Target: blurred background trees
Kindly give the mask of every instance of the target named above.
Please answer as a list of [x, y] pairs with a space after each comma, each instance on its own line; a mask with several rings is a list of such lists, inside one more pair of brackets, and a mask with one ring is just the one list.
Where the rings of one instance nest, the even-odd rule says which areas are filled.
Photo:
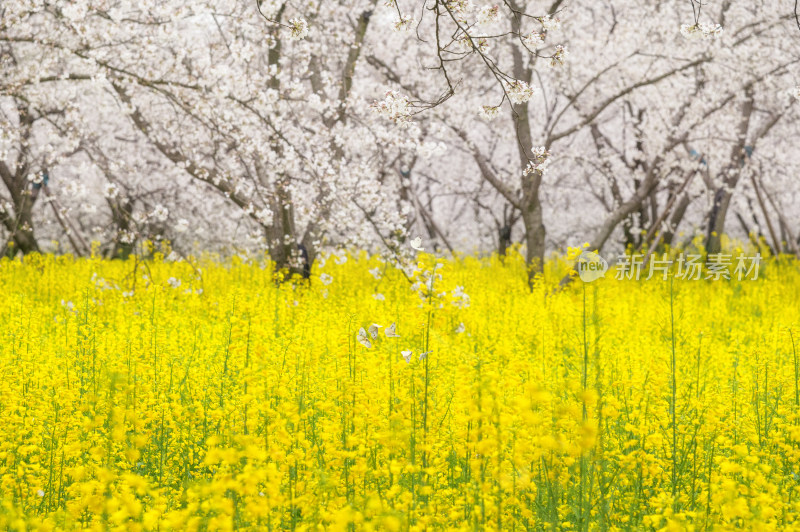
[[124, 2], [113, 0], [80, 0], [51, 3], [7, 0], [0, 7], [0, 240], [3, 256], [49, 250], [87, 256], [95, 244], [106, 257], [128, 258], [144, 240], [168, 240], [177, 252], [268, 253], [279, 267], [302, 272], [302, 249], [313, 262], [319, 251], [348, 245], [377, 250], [396, 260], [407, 237], [421, 235], [429, 248], [450, 251], [509, 253], [517, 243], [535, 275], [549, 252], [588, 241], [595, 249], [653, 249], [701, 241], [710, 253], [720, 250], [722, 233], [753, 240], [767, 252], [797, 254], [800, 213], [797, 141], [798, 55], [795, 17], [766, 3], [708, 2], [699, 13], [690, 1], [635, 5], [615, 0], [571, 3], [514, 0], [493, 5], [465, 0], [304, 2], [207, 0]]

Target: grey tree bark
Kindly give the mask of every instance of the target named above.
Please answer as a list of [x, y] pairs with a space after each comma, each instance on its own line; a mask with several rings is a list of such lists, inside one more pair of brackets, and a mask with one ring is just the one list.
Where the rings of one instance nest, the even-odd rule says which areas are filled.
[[16, 158], [10, 169], [4, 162], [0, 160], [0, 178], [4, 184], [10, 198], [11, 209], [4, 208], [0, 204], [0, 222], [10, 234], [0, 250], [0, 256], [6, 256], [13, 257], [18, 253], [26, 254], [39, 251], [38, 243], [35, 236], [32, 209], [38, 198], [40, 189], [32, 187], [28, 177], [33, 165], [27, 146], [32, 134], [33, 125], [36, 120], [29, 108], [22, 101], [17, 101], [17, 109], [21, 139]]

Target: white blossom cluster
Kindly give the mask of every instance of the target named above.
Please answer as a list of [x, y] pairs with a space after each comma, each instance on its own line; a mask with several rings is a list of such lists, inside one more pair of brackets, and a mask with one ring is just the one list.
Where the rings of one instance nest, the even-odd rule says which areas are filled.
[[696, 23], [691, 25], [687, 24], [681, 25], [680, 31], [682, 36], [688, 40], [705, 40], [714, 39], [720, 37], [724, 29], [718, 24]]
[[398, 124], [407, 124], [410, 120], [411, 114], [409, 101], [407, 97], [389, 89], [385, 94], [385, 99], [374, 103], [372, 107], [375, 112]]
[[308, 24], [306, 20], [301, 18], [294, 18], [289, 20], [291, 38], [294, 40], [301, 40], [308, 36], [309, 29]]
[[513, 104], [519, 104], [527, 102], [538, 93], [538, 89], [521, 80], [513, 80], [506, 83], [505, 86], [506, 93], [508, 97]]
[[543, 174], [546, 172], [550, 162], [550, 153], [543, 147], [536, 147], [532, 149], [531, 157], [522, 175], [529, 175], [534, 173]]

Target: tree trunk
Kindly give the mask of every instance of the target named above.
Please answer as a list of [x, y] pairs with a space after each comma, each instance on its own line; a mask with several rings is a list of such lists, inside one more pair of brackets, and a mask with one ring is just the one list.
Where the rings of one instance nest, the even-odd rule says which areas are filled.
[[528, 277], [529, 285], [532, 285], [535, 276], [543, 271], [544, 258], [545, 252], [545, 228], [543, 222], [542, 207], [537, 193], [524, 208], [522, 214], [523, 223], [525, 228], [526, 249], [526, 260], [528, 267]]
[[[526, 172], [527, 167], [534, 157], [529, 112], [529, 102], [524, 102], [512, 105], [512, 119], [515, 127], [520, 168], [522, 196], [520, 203], [527, 247], [526, 256], [529, 286], [537, 274], [543, 272], [545, 245], [545, 229], [539, 192], [543, 176], [542, 172], [537, 170]], [[533, 71], [519, 47], [513, 47], [513, 75], [518, 80], [522, 80], [529, 84], [532, 80]], [[518, 34], [521, 30], [522, 18], [517, 16], [512, 19], [512, 32]], [[511, 2], [512, 8], [517, 9], [516, 3]]]
[[708, 254], [718, 254], [721, 250], [721, 235], [724, 229], [724, 224], [728, 208], [732, 197], [732, 193], [726, 190], [724, 186], [716, 190], [712, 209], [709, 215], [706, 244], [706, 250]]
[[725, 219], [732, 197], [732, 191], [738, 182], [741, 175], [741, 168], [744, 163], [744, 153], [750, 121], [754, 106], [753, 90], [750, 84], [745, 89], [746, 98], [742, 106], [742, 116], [739, 124], [737, 141], [732, 149], [730, 161], [725, 170], [721, 185], [715, 191], [713, 206], [709, 214], [706, 244], [706, 254], [716, 254], [721, 252], [721, 236], [724, 230]]
[[34, 234], [32, 213], [32, 209], [40, 191], [41, 184], [36, 187], [31, 187], [27, 177], [31, 169], [31, 163], [28, 151], [28, 143], [31, 137], [34, 118], [26, 103], [17, 100], [17, 110], [19, 118], [19, 126], [21, 133], [18, 153], [14, 172], [0, 159], [0, 179], [5, 186], [11, 199], [12, 213], [0, 207], [0, 221], [6, 228], [10, 234], [6, 242], [0, 250], [0, 256], [14, 257], [18, 252], [25, 254], [40, 251]]
[[507, 251], [511, 244], [511, 227], [506, 224], [499, 227], [498, 232], [498, 255], [505, 258]]
[[662, 241], [665, 246], [671, 246], [680, 223], [684, 217], [688, 207], [691, 202], [691, 199], [688, 194], [684, 193], [681, 197], [670, 218], [669, 223], [669, 228], [664, 232]]
[[117, 235], [114, 242], [114, 246], [111, 255], [111, 259], [116, 259], [127, 260], [133, 252], [134, 243], [127, 238], [123, 240], [121, 236], [126, 233], [130, 233], [130, 227], [131, 217], [133, 210], [133, 203], [130, 199], [126, 198], [123, 200], [109, 200], [109, 204], [111, 208], [113, 221], [117, 229]]
[[14, 209], [14, 213], [6, 218], [7, 222], [5, 224], [10, 233], [10, 235], [0, 252], [0, 256], [5, 256], [12, 258], [18, 253], [27, 254], [40, 251], [33, 229], [32, 209], [35, 202], [36, 196], [31, 194], [29, 190], [24, 190], [20, 195], [20, 202], [15, 202]]
[[293, 274], [302, 274], [305, 266], [300, 260], [300, 252], [296, 240], [294, 211], [290, 192], [284, 182], [285, 178], [279, 178], [275, 186], [272, 201], [273, 221], [271, 225], [265, 229], [270, 257], [274, 264], [276, 272], [286, 271], [284, 278]]

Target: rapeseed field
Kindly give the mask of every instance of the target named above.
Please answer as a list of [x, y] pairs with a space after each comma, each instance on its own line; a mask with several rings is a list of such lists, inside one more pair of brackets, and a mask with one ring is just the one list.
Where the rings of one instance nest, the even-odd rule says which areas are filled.
[[522, 258], [461, 258], [445, 260], [420, 252], [416, 271], [403, 272], [366, 253], [333, 255], [316, 264], [310, 281], [275, 283], [269, 264], [253, 259], [116, 261], [33, 255], [0, 264], [0, 530], [31, 530], [775, 530], [800, 529], [800, 326], [800, 269], [788, 258], [764, 261], [757, 280], [617, 280], [613, 276], [556, 289], [568, 263], [557, 257], [547, 264], [545, 276], [530, 291]]

